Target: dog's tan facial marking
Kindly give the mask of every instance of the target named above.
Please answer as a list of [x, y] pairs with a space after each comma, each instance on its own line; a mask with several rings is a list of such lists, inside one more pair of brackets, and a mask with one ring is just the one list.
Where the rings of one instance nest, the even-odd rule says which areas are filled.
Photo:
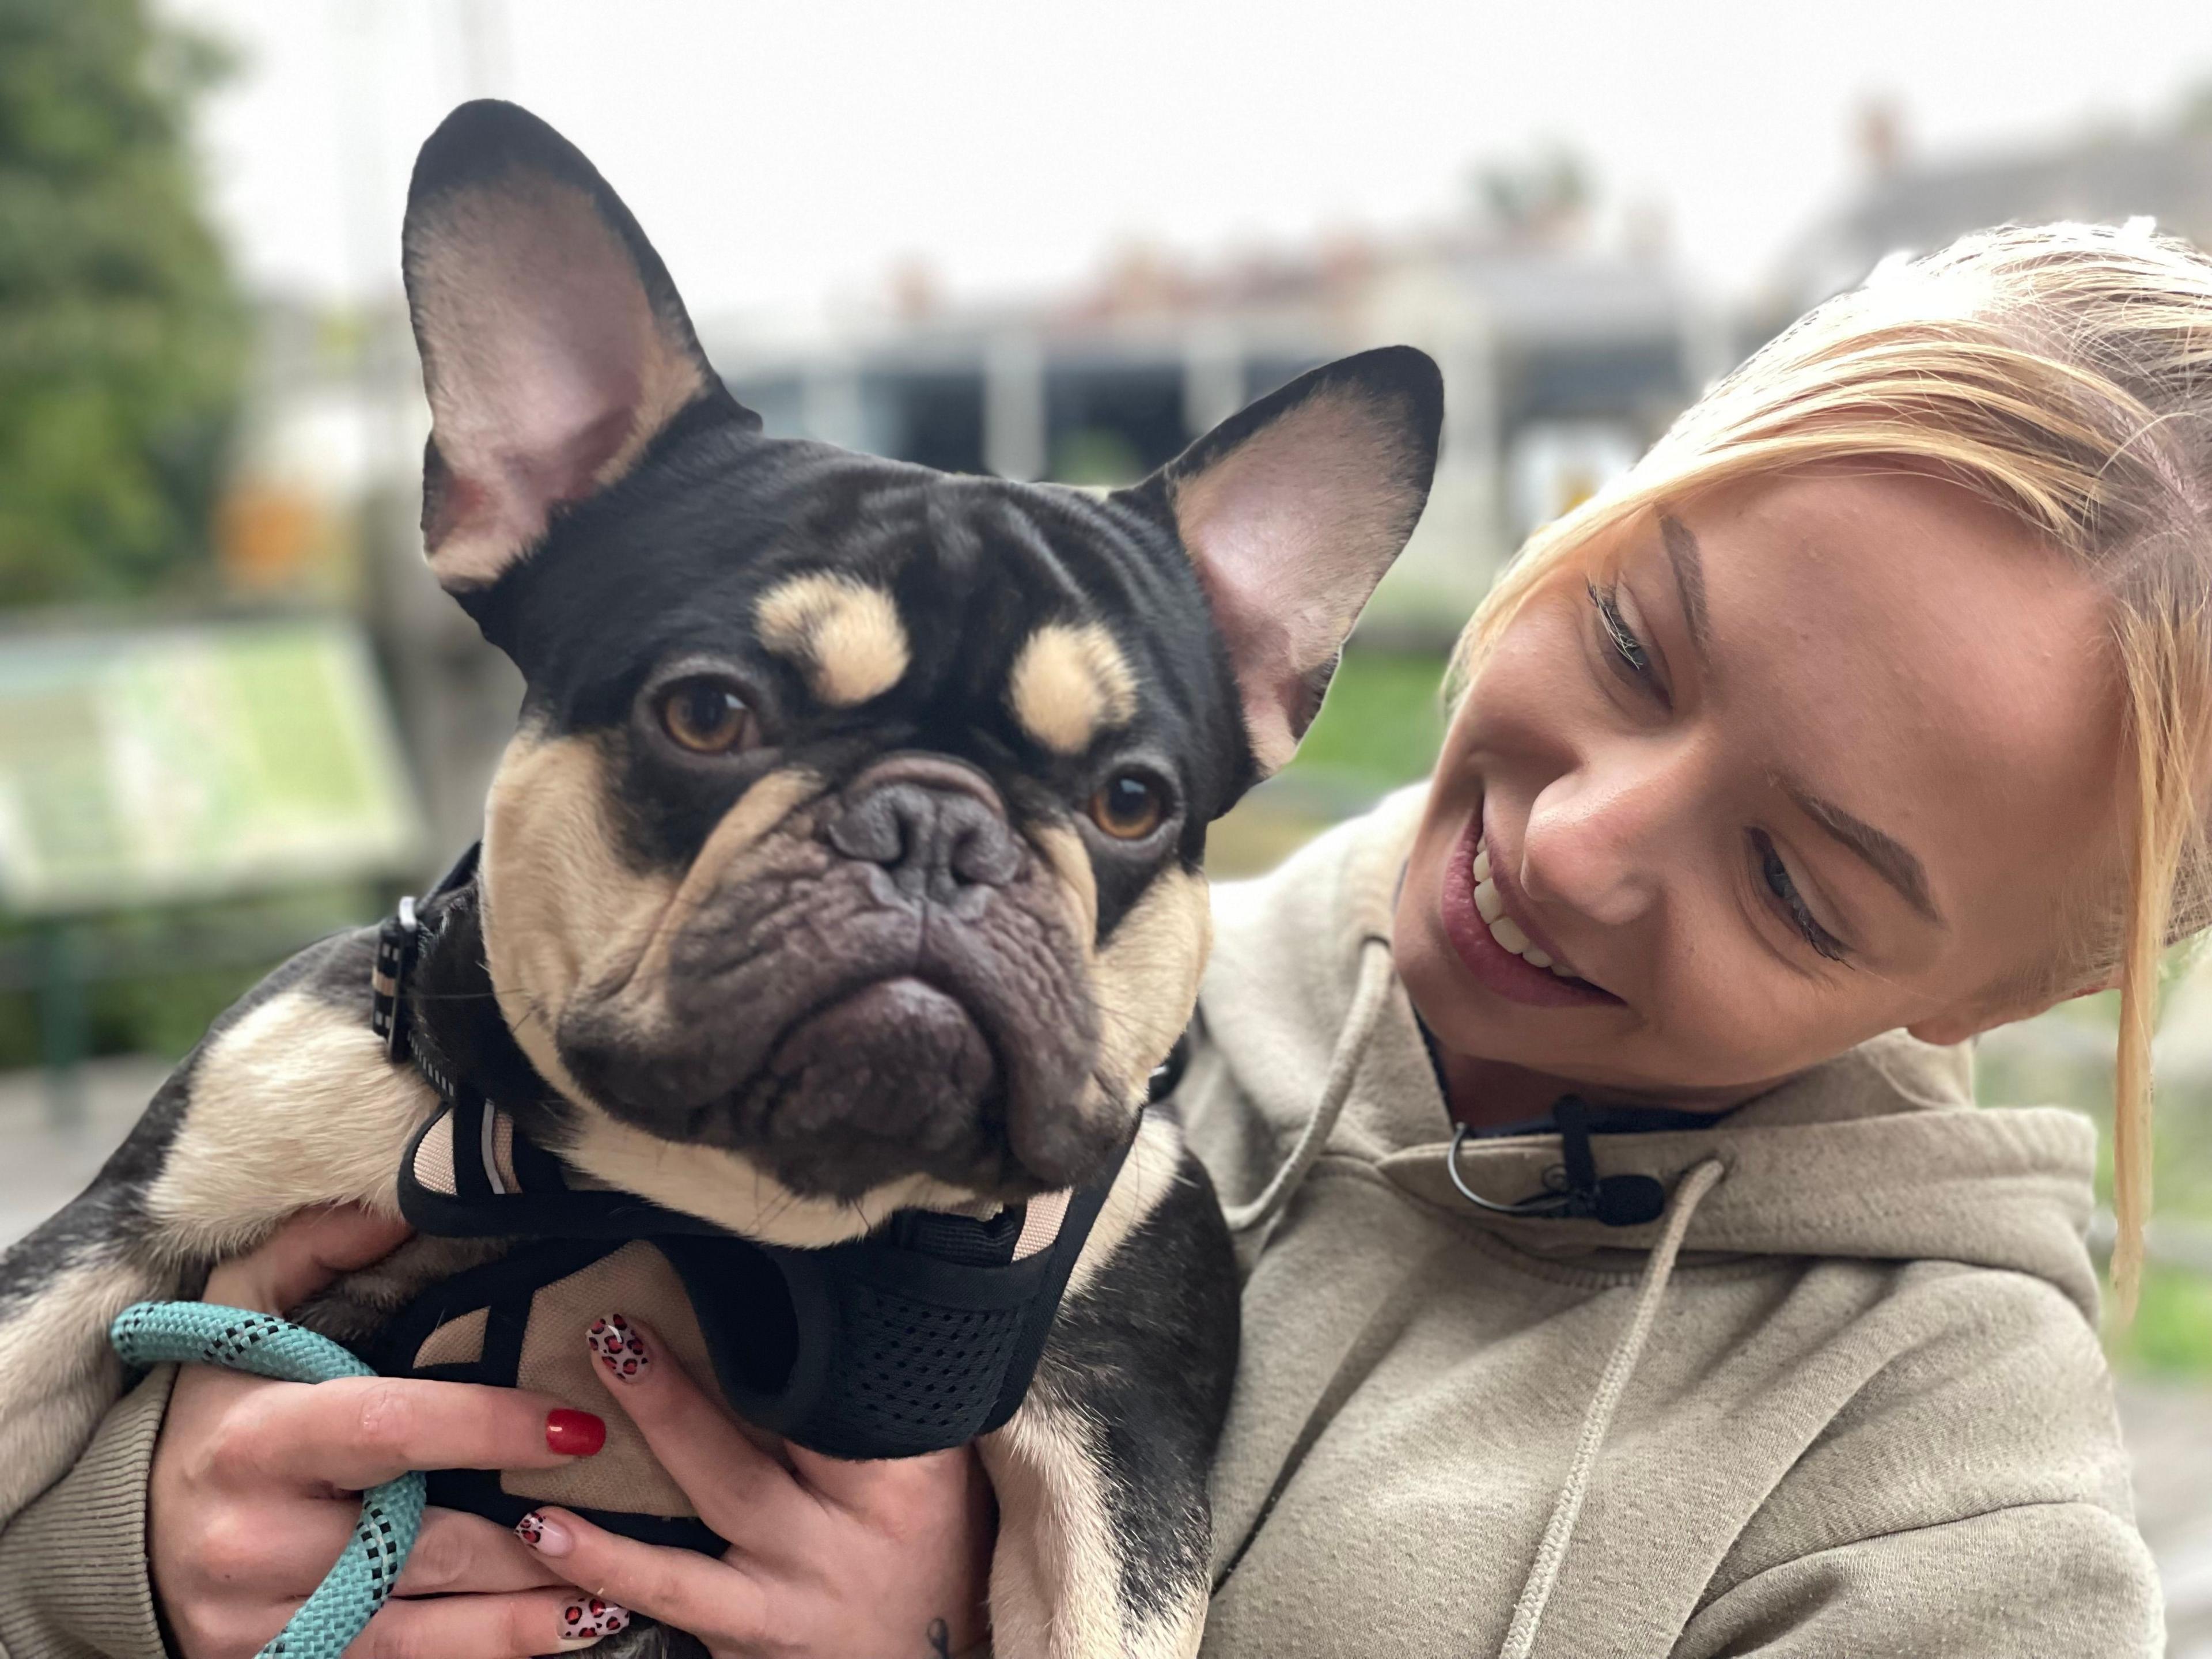
[[[1211, 907], [1204, 878], [1177, 866], [1164, 871], [1091, 957], [1092, 995], [1101, 1019], [1098, 1050], [1087, 1096], [1077, 1109], [1102, 1115], [1125, 1111], [1142, 1095], [1150, 1073], [1165, 1059], [1189, 1018], [1211, 945]], [[1087, 944], [1097, 938], [1098, 899], [1095, 876], [1082, 839], [1072, 828], [1056, 823], [1032, 831], [1032, 839], [1055, 872], [1073, 933]]]
[[1095, 874], [1080, 835], [1063, 823], [1052, 823], [1034, 830], [1031, 837], [1054, 872], [1068, 905], [1072, 934], [1087, 947], [1097, 937], [1097, 896]]
[[1099, 1056], [1094, 1075], [1108, 1086], [1141, 1095], [1144, 1080], [1166, 1057], [1190, 1018], [1212, 941], [1211, 908], [1204, 878], [1176, 866], [1163, 872], [1099, 949], [1094, 964], [1096, 998], [1101, 1014]]
[[701, 904], [720, 887], [745, 878], [744, 859], [788, 816], [822, 793], [822, 779], [802, 768], [787, 768], [767, 774], [754, 783], [717, 823], [657, 919], [650, 940], [628, 971], [625, 999], [641, 1018], [650, 1018], [667, 986], [671, 951], [677, 939], [696, 916]]
[[1135, 709], [1134, 679], [1126, 659], [1110, 634], [1101, 625], [1048, 623], [1037, 629], [1022, 646], [1008, 682], [1009, 702], [1018, 721], [1029, 737], [1055, 754], [1073, 755], [1086, 750], [1103, 729], [1128, 721]]
[[640, 873], [620, 859], [608, 810], [612, 796], [603, 750], [587, 736], [542, 739], [526, 731], [514, 740], [494, 781], [488, 805], [484, 857], [486, 951], [501, 1007], [526, 1055], [569, 1099], [589, 1105], [591, 1097], [560, 1059], [556, 1036], [562, 1016], [581, 993], [623, 1004], [632, 1018], [648, 1023], [661, 1015], [669, 947], [717, 883], [740, 878], [739, 861], [790, 813], [820, 792], [821, 780], [800, 769], [781, 769], [757, 781], [729, 810], [685, 872]]
[[863, 704], [892, 688], [903, 677], [911, 657], [908, 637], [891, 596], [882, 588], [837, 574], [817, 573], [790, 578], [769, 591], [757, 602], [756, 617], [761, 640], [767, 648], [800, 667], [816, 699], [835, 708]]
[[574, 1100], [586, 1097], [561, 1060], [554, 1036], [561, 1015], [579, 987], [634, 969], [679, 888], [674, 874], [639, 872], [621, 859], [609, 808], [613, 794], [602, 747], [588, 736], [547, 738], [526, 728], [512, 740], [489, 793], [483, 852], [484, 929], [489, 968], [502, 1013], [526, 1055], [545, 1078]]

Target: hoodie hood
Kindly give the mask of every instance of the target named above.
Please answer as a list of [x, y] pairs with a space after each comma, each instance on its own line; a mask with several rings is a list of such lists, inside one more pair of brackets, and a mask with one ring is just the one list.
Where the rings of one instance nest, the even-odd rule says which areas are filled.
[[[2081, 1115], [2054, 1108], [1983, 1109], [1972, 1104], [1970, 1048], [1931, 1047], [1896, 1030], [1759, 1095], [1706, 1128], [1596, 1137], [1598, 1173], [1652, 1176], [1671, 1192], [1694, 1166], [1717, 1160], [1722, 1176], [1696, 1206], [1681, 1242], [1685, 1252], [1949, 1261], [2026, 1273], [2054, 1285], [2094, 1321], [2099, 1291], [2084, 1238], [2091, 1211], [2095, 1130]], [[1224, 1195], [1232, 1212], [1267, 1187], [1287, 1151], [1317, 1124], [1322, 1079], [1350, 1061], [1349, 1085], [1320, 1154], [1362, 1160], [1410, 1196], [1452, 1212], [1530, 1255], [1574, 1258], [1650, 1250], [1668, 1224], [1612, 1228], [1591, 1219], [1503, 1216], [1477, 1210], [1455, 1190], [1448, 1167], [1454, 1129], [1407, 995], [1392, 972], [1357, 1059], [1340, 1053], [1364, 966], [1389, 947], [1393, 897], [1425, 799], [1425, 786], [1406, 790], [1308, 846], [1267, 878], [1216, 889], [1216, 944], [1200, 1002], [1207, 1037], [1276, 1142], [1230, 1176]], [[1561, 1152], [1555, 1133], [1469, 1139], [1459, 1152], [1459, 1176], [1473, 1190], [1507, 1203], [1541, 1191]]]

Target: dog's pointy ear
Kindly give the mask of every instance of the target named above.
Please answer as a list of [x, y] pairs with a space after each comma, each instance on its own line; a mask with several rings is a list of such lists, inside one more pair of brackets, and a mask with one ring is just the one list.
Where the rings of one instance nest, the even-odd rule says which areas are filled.
[[403, 270], [433, 422], [426, 455], [423, 530], [428, 561], [443, 586], [459, 596], [489, 586], [539, 542], [555, 510], [617, 482], [681, 412], [702, 404], [757, 426], [711, 371], [667, 271], [629, 211], [587, 160], [549, 125], [514, 105], [484, 100], [458, 107], [422, 146], [412, 177], [403, 235]]
[[1427, 500], [1437, 459], [1443, 410], [1442, 376], [1430, 356], [1407, 346], [1368, 351], [1316, 368], [1228, 419], [1125, 496], [1169, 519], [1194, 563], [1237, 675], [1250, 747], [1261, 776], [1286, 763], [1317, 711], [1346, 639], [1374, 588], [1408, 540]]

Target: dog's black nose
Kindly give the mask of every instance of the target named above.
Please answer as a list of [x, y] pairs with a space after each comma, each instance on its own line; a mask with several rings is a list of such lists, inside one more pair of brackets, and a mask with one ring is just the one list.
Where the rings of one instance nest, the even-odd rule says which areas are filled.
[[964, 765], [912, 757], [883, 763], [863, 775], [827, 829], [828, 840], [844, 856], [879, 866], [904, 899], [949, 904], [976, 889], [1001, 887], [1019, 874], [1022, 849], [988, 781]]

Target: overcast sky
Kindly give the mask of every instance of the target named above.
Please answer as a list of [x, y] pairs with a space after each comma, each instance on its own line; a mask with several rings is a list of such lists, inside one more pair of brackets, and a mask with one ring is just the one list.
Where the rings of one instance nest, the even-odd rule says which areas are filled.
[[208, 106], [201, 135], [222, 219], [256, 286], [345, 297], [395, 283], [398, 221], [413, 149], [453, 101], [489, 91], [530, 106], [579, 143], [631, 204], [699, 317], [877, 294], [895, 260], [923, 258], [957, 295], [1021, 291], [1081, 275], [1118, 242], [1139, 238], [1203, 254], [1353, 227], [1385, 232], [1451, 212], [1474, 160], [1562, 141], [1587, 158], [1607, 204], [1662, 207], [1678, 252], [1694, 269], [1737, 290], [1857, 177], [1853, 118], [1870, 96], [1895, 100], [1912, 149], [1934, 155], [1996, 150], [2159, 119], [2189, 86], [2212, 80], [2212, 3], [2136, 0], [2112, 7], [1985, 0], [1863, 0], [1853, 6], [1773, 0], [1528, 0], [1513, 6], [1409, 0], [967, 3], [963, 0], [605, 4], [605, 0], [161, 0], [243, 51], [243, 72]]

